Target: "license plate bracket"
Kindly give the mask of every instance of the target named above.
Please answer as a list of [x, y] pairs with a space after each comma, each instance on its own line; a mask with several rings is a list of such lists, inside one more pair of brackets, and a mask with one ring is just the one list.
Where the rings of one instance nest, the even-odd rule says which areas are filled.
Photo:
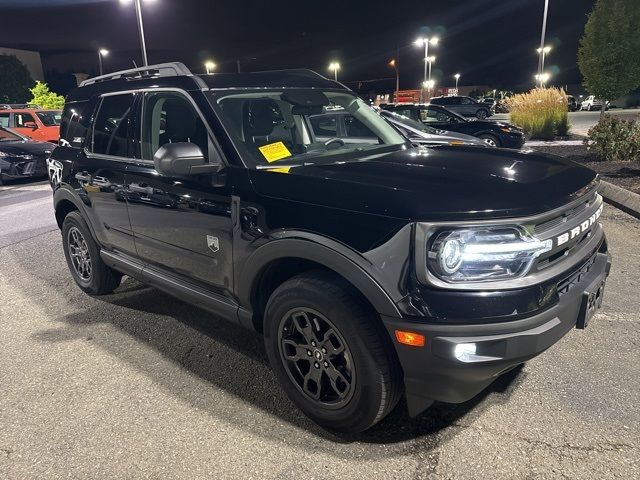
[[605, 286], [605, 279], [591, 286], [587, 291], [583, 292], [580, 309], [576, 324], [576, 328], [581, 329], [585, 329], [597, 310], [601, 308]]

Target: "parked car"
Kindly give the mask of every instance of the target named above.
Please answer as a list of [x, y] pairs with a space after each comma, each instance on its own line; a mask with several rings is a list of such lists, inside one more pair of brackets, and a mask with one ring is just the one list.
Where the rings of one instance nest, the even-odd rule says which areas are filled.
[[388, 110], [421, 122], [432, 127], [465, 134], [480, 138], [492, 146], [507, 148], [520, 149], [524, 144], [525, 138], [521, 129], [506, 122], [473, 120], [469, 120], [439, 105], [427, 104], [395, 104], [382, 107]]
[[57, 143], [59, 139], [59, 134], [62, 111], [58, 110], [54, 110], [31, 108], [15, 108], [9, 105], [0, 106], [0, 126], [12, 128], [16, 132], [35, 140], [53, 143]]
[[47, 177], [47, 172], [46, 159], [51, 153], [54, 147], [51, 143], [36, 141], [30, 139], [8, 128], [0, 127], [0, 185], [9, 180], [32, 177]]
[[440, 97], [432, 97], [429, 104], [442, 106], [453, 112], [466, 117], [475, 117], [481, 120], [483, 120], [489, 117], [494, 113], [493, 104], [493, 98], [491, 104], [480, 102], [470, 97], [464, 96], [440, 96]]
[[578, 104], [574, 96], [572, 95], [567, 95], [568, 111], [573, 112], [578, 110]]
[[[180, 63], [140, 67], [87, 80], [68, 94], [61, 129], [63, 140], [51, 156], [61, 175], [53, 184], [53, 204], [71, 277], [89, 295], [113, 293], [125, 274], [261, 333], [276, 379], [295, 404], [313, 420], [330, 429], [352, 432], [365, 430], [388, 415], [404, 393], [410, 415], [416, 415], [436, 401], [459, 403], [473, 398], [501, 374], [545, 351], [575, 327], [585, 328], [600, 304], [610, 263], [604, 231], [598, 220], [603, 208], [596, 172], [562, 158], [536, 153], [461, 146], [416, 148], [344, 85], [307, 70], [196, 76]], [[331, 108], [346, 110], [378, 139], [377, 143], [318, 139], [308, 120]]]
[[472, 136], [463, 134], [434, 128], [391, 111], [380, 109], [379, 114], [384, 118], [393, 126], [399, 130], [404, 136], [414, 144], [423, 145], [463, 145], [489, 147], [490, 145], [482, 140]]
[[[591, 110], [601, 110], [602, 106], [602, 100], [597, 98], [593, 95], [586, 98], [582, 103], [579, 110], [593, 111]], [[605, 110], [609, 110], [609, 102], [606, 102]]]

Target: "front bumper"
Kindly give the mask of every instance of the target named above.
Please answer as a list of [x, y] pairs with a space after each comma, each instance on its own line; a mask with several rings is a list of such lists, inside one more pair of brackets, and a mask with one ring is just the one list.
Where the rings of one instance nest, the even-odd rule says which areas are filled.
[[46, 159], [43, 157], [35, 157], [37, 158], [12, 161], [2, 160], [0, 162], [0, 171], [3, 178], [10, 179], [16, 179], [30, 177], [40, 177], [47, 176], [47, 170]]
[[[397, 330], [411, 331], [424, 335], [426, 340], [424, 347], [413, 347], [394, 343], [404, 374], [406, 395], [410, 415], [417, 415], [435, 400], [452, 403], [460, 403], [470, 399], [479, 393], [501, 374], [541, 353], [558, 341], [576, 325], [585, 292], [605, 279], [608, 274], [611, 262], [609, 253], [596, 253], [589, 267], [571, 276], [572, 282], [563, 286], [564, 291], [556, 304], [543, 312], [529, 317], [509, 322], [463, 325], [426, 324], [399, 318], [383, 317], [384, 324], [393, 339]], [[485, 358], [478, 361], [466, 362], [455, 356], [456, 346], [465, 344], [457, 350], [464, 350], [469, 344], [475, 344], [475, 354]]]
[[502, 148], [519, 149], [523, 147], [525, 143], [525, 136], [519, 133], [517, 134], [504, 134], [500, 137], [501, 143]]

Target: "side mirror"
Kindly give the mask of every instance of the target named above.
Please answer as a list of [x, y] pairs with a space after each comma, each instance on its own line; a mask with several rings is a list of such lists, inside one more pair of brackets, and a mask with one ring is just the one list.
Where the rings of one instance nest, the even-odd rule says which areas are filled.
[[33, 130], [35, 130], [38, 128], [36, 123], [34, 122], [25, 122], [24, 124], [24, 128], [29, 128]]
[[196, 144], [185, 142], [179, 142], [165, 145], [158, 149], [154, 156], [154, 166], [157, 172], [164, 176], [185, 176], [221, 172], [223, 165], [219, 158], [211, 159], [211, 161], [207, 162], [201, 149]]

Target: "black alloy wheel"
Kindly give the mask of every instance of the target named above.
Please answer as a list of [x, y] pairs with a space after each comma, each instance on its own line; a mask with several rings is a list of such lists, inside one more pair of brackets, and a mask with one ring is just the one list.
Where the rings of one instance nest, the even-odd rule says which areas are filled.
[[290, 310], [281, 320], [279, 334], [280, 356], [286, 371], [293, 383], [311, 400], [330, 408], [339, 408], [349, 401], [353, 393], [353, 386], [355, 379], [352, 356], [344, 339], [332, 322], [318, 312], [308, 308]]

